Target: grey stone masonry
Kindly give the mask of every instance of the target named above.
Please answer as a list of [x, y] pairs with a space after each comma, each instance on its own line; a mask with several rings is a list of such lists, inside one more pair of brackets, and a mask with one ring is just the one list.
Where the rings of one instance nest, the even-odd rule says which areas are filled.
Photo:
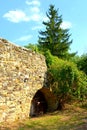
[[25, 48], [21, 47], [7, 41], [7, 40], [0, 38], [0, 122], [4, 122], [5, 121], [9, 122], [14, 121], [19, 119], [23, 119], [29, 116], [30, 108], [31, 101], [34, 96], [36, 92], [44, 86], [46, 77], [46, 73], [47, 69], [44, 56], [43, 56]]

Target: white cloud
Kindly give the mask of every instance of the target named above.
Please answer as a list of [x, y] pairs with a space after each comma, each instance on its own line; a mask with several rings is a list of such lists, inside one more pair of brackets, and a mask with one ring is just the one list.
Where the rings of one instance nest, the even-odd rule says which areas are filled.
[[26, 2], [29, 6], [30, 5], [27, 11], [25, 7], [25, 10], [20, 10], [16, 9], [18, 10], [13, 10], [9, 11], [2, 16], [7, 19], [7, 20], [11, 22], [18, 23], [23, 21], [26, 22], [33, 21], [37, 22], [42, 21], [42, 14], [40, 12], [40, 8], [38, 7], [40, 4], [41, 3], [37, 0], [34, 0], [30, 2], [28, 1], [30, 0], [26, 0]]
[[39, 0], [31, 0], [33, 1], [26, 0], [26, 4], [30, 5], [27, 10], [25, 7], [25, 10], [20, 10], [16, 9], [18, 10], [13, 10], [9, 11], [2, 16], [8, 20], [8, 21], [16, 23], [23, 22], [23, 21], [26, 22], [34, 21], [40, 23], [42, 23], [42, 21], [47, 21], [48, 20], [46, 16], [42, 15], [44, 14], [40, 12], [40, 6], [39, 8], [40, 4]]
[[40, 4], [39, 0], [31, 0], [33, 1], [26, 0], [26, 4], [29, 5], [40, 6]]
[[40, 25], [32, 27], [32, 30], [38, 30], [43, 28], [43, 26]]
[[[41, 21], [41, 14], [37, 12], [39, 12], [40, 11], [36, 8], [37, 11], [35, 12], [30, 12], [29, 16], [28, 14], [27, 16], [27, 13], [26, 13], [21, 10], [16, 10], [10, 11], [3, 15], [5, 16], [2, 17], [7, 18], [7, 20], [12, 22], [17, 23], [24, 21], [26, 22], [31, 21], [37, 21], [37, 23], [40, 19]], [[33, 8], [32, 10], [34, 11]], [[35, 9], [35, 8], [34, 7], [34, 9]]]
[[41, 10], [37, 7], [31, 7], [30, 10], [32, 13], [39, 13], [40, 11]]
[[61, 28], [66, 29], [68, 29], [72, 27], [72, 23], [68, 21], [65, 21], [61, 24]]
[[29, 41], [32, 37], [32, 35], [27, 35], [23, 36], [15, 40], [15, 42], [22, 42]]
[[16, 23], [23, 21], [29, 21], [30, 20], [28, 16], [21, 10], [14, 10], [10, 11], [4, 14], [3, 17], [8, 19], [10, 21]]
[[40, 14], [33, 14], [31, 17], [32, 22], [33, 21], [37, 21], [38, 23], [41, 19], [41, 18]]

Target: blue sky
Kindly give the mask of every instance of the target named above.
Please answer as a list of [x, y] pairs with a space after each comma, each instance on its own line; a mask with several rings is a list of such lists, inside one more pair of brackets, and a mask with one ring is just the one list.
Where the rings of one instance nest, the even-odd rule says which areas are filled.
[[73, 39], [73, 42], [71, 46], [71, 52], [75, 52], [77, 51], [79, 55], [82, 55], [83, 53], [87, 53], [87, 39], [86, 41], [87, 33], [87, 0], [45, 0], [47, 1], [43, 0], [0, 0], [0, 37], [4, 38], [21, 46], [27, 45], [29, 43], [37, 43], [39, 33], [37, 32], [44, 29], [43, 28], [42, 21], [43, 21], [47, 20], [46, 15], [46, 11], [47, 13], [50, 4], [56, 5], [55, 6], [56, 9], [60, 8], [59, 9], [59, 15], [62, 15], [63, 21], [62, 27], [64, 28], [68, 28], [70, 29], [69, 33], [71, 33], [71, 39]]

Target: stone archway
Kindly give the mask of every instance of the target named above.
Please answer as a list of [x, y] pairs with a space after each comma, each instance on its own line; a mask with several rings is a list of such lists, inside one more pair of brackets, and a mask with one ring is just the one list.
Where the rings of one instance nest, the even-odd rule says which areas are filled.
[[42, 115], [43, 114], [47, 112], [47, 107], [48, 109], [47, 102], [43, 93], [39, 90], [38, 90], [34, 96], [31, 102], [30, 115], [31, 117], [36, 116]]

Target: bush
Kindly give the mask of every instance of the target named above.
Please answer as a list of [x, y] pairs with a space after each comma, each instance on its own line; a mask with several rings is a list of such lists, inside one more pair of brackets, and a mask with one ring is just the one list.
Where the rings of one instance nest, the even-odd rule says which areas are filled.
[[83, 71], [87, 76], [87, 54], [84, 54], [84, 56], [83, 54], [79, 60], [78, 59], [77, 66], [79, 69], [79, 70]]
[[48, 77], [50, 83], [50, 87], [55, 95], [58, 97], [59, 104], [58, 108], [61, 109], [63, 108], [65, 103], [70, 97], [74, 97], [79, 99], [83, 99], [82, 100], [86, 97], [87, 93], [87, 77], [84, 72], [79, 71], [77, 67], [74, 63], [62, 60], [56, 57], [52, 56], [50, 52], [48, 51], [46, 52], [45, 53], [46, 61], [48, 68], [48, 74], [51, 76], [50, 79]]
[[33, 44], [29, 43], [28, 45], [24, 46], [25, 48], [30, 49], [33, 51], [38, 52], [39, 52], [38, 47], [38, 45], [37, 44]]

